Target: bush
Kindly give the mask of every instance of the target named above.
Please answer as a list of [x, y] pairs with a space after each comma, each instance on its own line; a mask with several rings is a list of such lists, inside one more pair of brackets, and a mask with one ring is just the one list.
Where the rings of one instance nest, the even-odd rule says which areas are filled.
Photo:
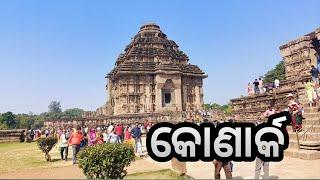
[[97, 145], [90, 147], [86, 147], [79, 153], [78, 158], [78, 164], [81, 169], [88, 179], [97, 179], [95, 178], [102, 179], [122, 179], [127, 173], [124, 168], [130, 165], [135, 159], [133, 147], [127, 144], [112, 144], [109, 143], [105, 144]]
[[51, 161], [51, 157], [50, 157], [49, 153], [54, 146], [57, 142], [58, 141], [57, 138], [51, 137], [47, 137], [49, 138], [40, 138], [36, 141], [38, 145], [39, 149], [41, 149], [45, 154], [45, 158], [47, 161]]

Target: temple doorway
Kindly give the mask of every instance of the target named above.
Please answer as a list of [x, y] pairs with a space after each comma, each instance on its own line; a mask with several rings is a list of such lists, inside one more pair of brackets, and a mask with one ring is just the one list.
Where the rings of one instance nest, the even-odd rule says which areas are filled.
[[165, 107], [169, 107], [174, 105], [175, 104], [174, 101], [174, 85], [171, 79], [167, 79], [163, 87], [162, 88], [162, 106]]

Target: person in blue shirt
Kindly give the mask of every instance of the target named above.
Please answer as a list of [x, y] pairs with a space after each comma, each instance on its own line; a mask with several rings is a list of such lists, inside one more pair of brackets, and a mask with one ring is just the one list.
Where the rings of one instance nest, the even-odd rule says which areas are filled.
[[315, 55], [317, 59], [317, 66], [319, 72], [320, 70], [320, 55], [316, 53]]
[[140, 156], [142, 155], [142, 151], [141, 136], [141, 130], [139, 126], [138, 122], [136, 122], [134, 128], [132, 130], [132, 137], [134, 138], [135, 142], [135, 152], [139, 154]]
[[318, 85], [319, 84], [319, 80], [318, 76], [319, 74], [319, 70], [316, 68], [315, 67], [313, 64], [311, 67], [310, 73], [312, 77], [313, 82]]

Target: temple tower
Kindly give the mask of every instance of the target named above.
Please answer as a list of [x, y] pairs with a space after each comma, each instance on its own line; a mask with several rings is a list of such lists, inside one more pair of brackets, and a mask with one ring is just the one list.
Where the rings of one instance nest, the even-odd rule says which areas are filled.
[[179, 50], [179, 46], [173, 41], [168, 39], [166, 35], [161, 31], [159, 26], [153, 23], [142, 26], [131, 42], [118, 57], [113, 70], [107, 74], [108, 82], [107, 88], [109, 99], [107, 108], [112, 108], [112, 115], [143, 113], [158, 113], [170, 111], [178, 112], [182, 111], [200, 109], [203, 103], [203, 92], [202, 87], [203, 83], [203, 79], [207, 77], [203, 71], [198, 66], [190, 64], [188, 56], [183, 51]]

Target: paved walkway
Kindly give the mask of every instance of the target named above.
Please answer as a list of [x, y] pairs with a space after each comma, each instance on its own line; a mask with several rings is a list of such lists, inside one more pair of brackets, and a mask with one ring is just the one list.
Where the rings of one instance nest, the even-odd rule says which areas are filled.
[[[275, 179], [279, 178], [284, 179], [316, 179], [320, 178], [320, 159], [316, 160], [305, 160], [294, 158], [284, 156], [286, 157], [280, 162], [270, 162], [269, 170], [270, 172], [270, 178]], [[188, 175], [197, 179], [214, 179], [214, 166], [212, 162], [205, 162], [199, 161], [197, 162], [187, 162], [187, 175]], [[252, 162], [234, 162], [233, 178], [238, 179], [254, 179], [255, 161]], [[157, 164], [163, 167], [171, 168], [171, 164], [170, 161], [161, 163], [155, 161], [149, 157], [145, 160]], [[221, 174], [221, 178], [225, 178], [224, 172], [222, 168]], [[262, 170], [261, 175], [264, 174]], [[145, 142], [145, 139], [142, 140]]]
[[[279, 162], [271, 162], [269, 167], [270, 175], [270, 179], [279, 179], [277, 178], [286, 179], [314, 179], [320, 177], [320, 160], [305, 160], [287, 157], [285, 157], [283, 161]], [[205, 162], [199, 161], [197, 162], [187, 162], [187, 175], [197, 179], [214, 179], [214, 166], [212, 162]], [[235, 179], [253, 179], [254, 177], [255, 162], [234, 162], [234, 166], [233, 177]], [[171, 168], [171, 162], [162, 162], [164, 163], [156, 162], [149, 157], [145, 159], [158, 165], [164, 167]], [[221, 172], [221, 177], [225, 178], [223, 168]], [[262, 170], [261, 175], [264, 174]]]
[[[290, 179], [295, 178], [299, 179], [302, 178], [306, 179], [319, 178], [320, 176], [320, 160], [303, 160], [289, 157], [285, 157], [283, 161], [279, 162], [270, 162], [270, 177], [273, 179], [281, 178], [282, 179]], [[195, 178], [199, 179], [210, 178], [214, 178], [214, 167], [212, 162], [188, 162], [187, 165], [187, 170], [188, 170], [187, 174]], [[239, 179], [253, 179], [254, 177], [255, 162], [234, 162], [234, 168], [233, 177]], [[223, 170], [221, 172], [222, 177], [225, 178]], [[263, 172], [260, 173], [263, 174]]]

